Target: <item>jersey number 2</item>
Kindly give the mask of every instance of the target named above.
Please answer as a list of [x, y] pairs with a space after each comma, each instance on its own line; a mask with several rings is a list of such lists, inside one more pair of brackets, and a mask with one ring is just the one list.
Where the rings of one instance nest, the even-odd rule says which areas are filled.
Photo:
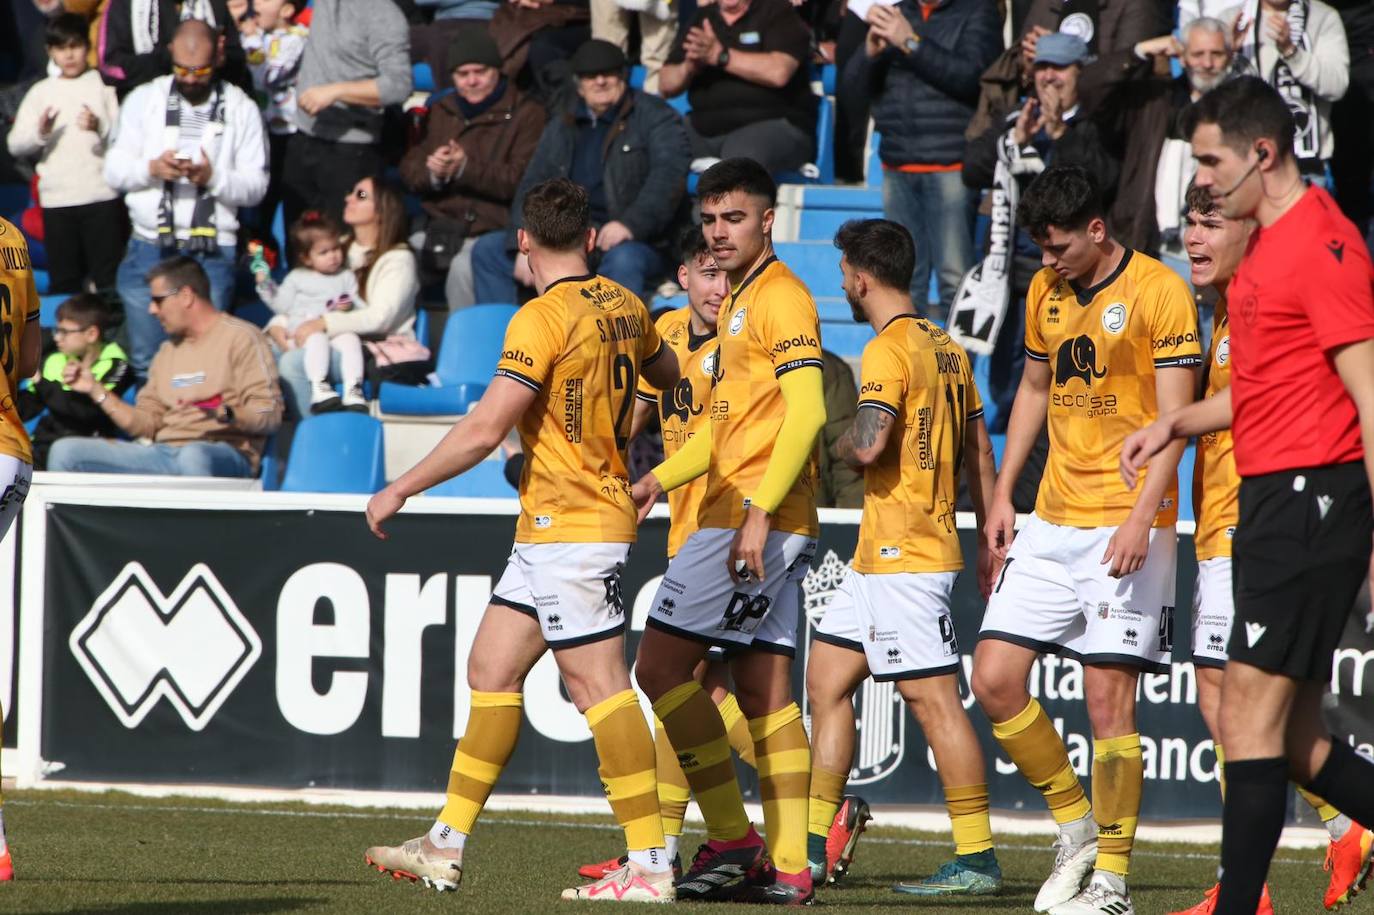
[[617, 448], [623, 451], [627, 446], [629, 434], [628, 420], [637, 382], [634, 364], [628, 354], [617, 354], [613, 363], [613, 378], [615, 391], [622, 391], [615, 424], [615, 439]]

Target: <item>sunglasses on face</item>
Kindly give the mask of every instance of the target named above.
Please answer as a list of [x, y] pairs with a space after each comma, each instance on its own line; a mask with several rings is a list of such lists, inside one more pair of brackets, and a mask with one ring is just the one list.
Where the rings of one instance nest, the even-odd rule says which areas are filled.
[[212, 74], [214, 69], [212, 65], [208, 65], [197, 67], [188, 67], [173, 63], [172, 69], [175, 76], [184, 78], [189, 77], [199, 78], [208, 76]]
[[357, 188], [350, 192], [350, 196], [358, 200], [363, 201], [370, 199], [371, 195], [369, 191], [363, 188]]
[[162, 294], [150, 294], [150, 298], [153, 303], [160, 306], [165, 300], [180, 293], [184, 287], [177, 287], [177, 288]]

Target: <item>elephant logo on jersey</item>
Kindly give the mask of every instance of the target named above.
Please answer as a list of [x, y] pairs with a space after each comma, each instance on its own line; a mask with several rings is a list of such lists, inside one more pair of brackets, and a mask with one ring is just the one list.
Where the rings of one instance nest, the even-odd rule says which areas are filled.
[[690, 417], [698, 415], [703, 412], [704, 406], [696, 403], [691, 379], [684, 377], [661, 395], [661, 417], [664, 422], [674, 418], [685, 424], [690, 421]]
[[1057, 386], [1064, 387], [1071, 378], [1079, 378], [1090, 388], [1094, 379], [1101, 379], [1107, 374], [1106, 367], [1098, 368], [1095, 340], [1086, 335], [1081, 335], [1062, 343], [1056, 355], [1055, 366], [1055, 381]]

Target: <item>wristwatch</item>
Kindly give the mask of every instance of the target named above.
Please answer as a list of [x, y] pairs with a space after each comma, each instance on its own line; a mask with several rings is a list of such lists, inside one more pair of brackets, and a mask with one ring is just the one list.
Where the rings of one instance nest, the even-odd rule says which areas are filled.
[[916, 52], [919, 46], [919, 38], [915, 37], [909, 37], [903, 44], [904, 53], [911, 54]]
[[716, 65], [721, 68], [727, 67], [730, 55], [729, 49], [722, 49], [716, 60]]

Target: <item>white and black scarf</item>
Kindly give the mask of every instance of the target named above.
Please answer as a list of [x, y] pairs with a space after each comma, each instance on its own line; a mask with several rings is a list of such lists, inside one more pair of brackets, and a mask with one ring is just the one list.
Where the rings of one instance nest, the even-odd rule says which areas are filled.
[[[1251, 21], [1239, 54], [1252, 62], [1255, 72], [1270, 83], [1286, 101], [1295, 119], [1294, 154], [1305, 172], [1321, 168], [1321, 148], [1322, 140], [1315, 96], [1312, 91], [1298, 82], [1287, 62], [1275, 48], [1276, 61], [1271, 72], [1266, 74], [1260, 70], [1259, 53], [1264, 16], [1260, 0], [1254, 0], [1253, 4], [1246, 4], [1244, 15], [1250, 15]], [[1306, 28], [1310, 12], [1310, 0], [1294, 0], [1287, 10], [1287, 18], [1293, 45], [1305, 51], [1312, 51]]]
[[[131, 30], [135, 53], [141, 55], [152, 53], [161, 42], [160, 27], [160, 0], [130, 0], [130, 14]], [[179, 13], [179, 21], [194, 19], [203, 21], [215, 29], [218, 25], [211, 0], [183, 0]]]
[[[208, 254], [218, 250], [217, 228], [215, 222], [216, 200], [205, 188], [197, 185], [189, 237], [183, 246], [188, 253]], [[176, 181], [164, 181], [158, 216], [158, 242], [163, 251], [174, 249], [177, 244], [174, 221]], [[212, 91], [209, 115], [201, 142], [203, 154], [208, 158], [209, 150], [215, 138], [223, 133], [225, 124], [223, 85], [217, 81]], [[169, 89], [164, 128], [165, 148], [176, 149], [179, 143], [183, 98], [174, 83]]]

